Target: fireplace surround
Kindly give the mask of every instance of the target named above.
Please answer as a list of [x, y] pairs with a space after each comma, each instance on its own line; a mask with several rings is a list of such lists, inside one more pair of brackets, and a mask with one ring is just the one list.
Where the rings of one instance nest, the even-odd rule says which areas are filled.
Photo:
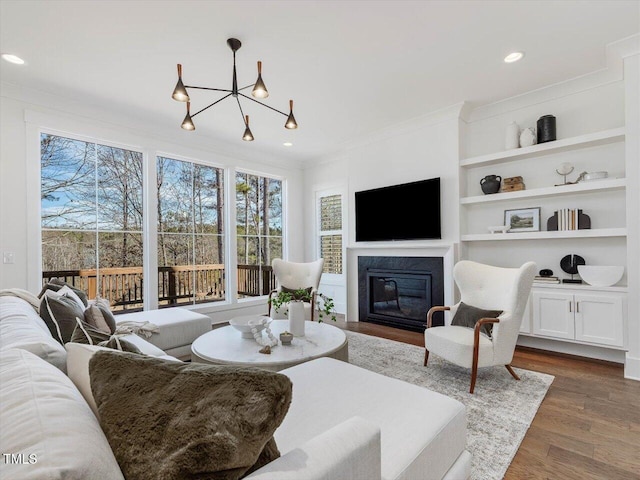
[[[423, 331], [427, 312], [432, 306], [444, 304], [444, 277], [442, 257], [390, 256], [357, 256], [358, 272], [358, 321], [378, 323], [415, 331]], [[433, 320], [435, 325], [443, 325], [443, 317], [436, 315]]]

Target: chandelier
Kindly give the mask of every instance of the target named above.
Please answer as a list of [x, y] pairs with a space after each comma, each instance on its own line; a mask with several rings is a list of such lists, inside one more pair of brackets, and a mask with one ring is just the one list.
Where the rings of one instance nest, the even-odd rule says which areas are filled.
[[[288, 118], [283, 126], [288, 129], [295, 129], [298, 127], [293, 112], [293, 100], [289, 100], [289, 113], [282, 112], [254, 98], [262, 99], [267, 98], [269, 94], [261, 75], [262, 65], [261, 61], [257, 62], [258, 77], [255, 83], [238, 89], [236, 69], [236, 52], [241, 48], [241, 43], [238, 39], [230, 38], [226, 42], [233, 52], [233, 66], [232, 89], [225, 89], [184, 85], [182, 79], [182, 64], [177, 64], [178, 77], [178, 81], [172, 95], [173, 99], [180, 102], [186, 102], [186, 115], [180, 127], [190, 131], [195, 130], [193, 118], [204, 111], [230, 97], [235, 98], [237, 103], [245, 126], [245, 130], [242, 139], [246, 141], [253, 141], [254, 138], [249, 126], [249, 115], [244, 114], [240, 101], [240, 97], [250, 100], [283, 115]], [[206, 90], [227, 93], [222, 97], [191, 115], [190, 111], [190, 98], [187, 89]], [[251, 96], [244, 95], [243, 90], [253, 87]]]

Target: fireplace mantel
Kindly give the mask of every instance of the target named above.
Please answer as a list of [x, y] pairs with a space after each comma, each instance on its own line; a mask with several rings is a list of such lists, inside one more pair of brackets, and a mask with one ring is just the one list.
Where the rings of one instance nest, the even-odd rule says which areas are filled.
[[347, 312], [346, 317], [347, 321], [358, 321], [358, 256], [365, 256], [438, 257], [443, 258], [444, 278], [444, 305], [451, 305], [455, 303], [454, 284], [452, 273], [453, 267], [458, 259], [458, 244], [441, 242], [426, 244], [399, 244], [395, 242], [383, 242], [374, 244], [367, 243], [348, 246], [346, 250], [347, 282]]

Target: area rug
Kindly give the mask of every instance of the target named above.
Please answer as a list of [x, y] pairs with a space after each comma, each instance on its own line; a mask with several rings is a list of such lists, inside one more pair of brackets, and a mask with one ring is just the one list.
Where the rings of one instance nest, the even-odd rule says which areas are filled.
[[503, 366], [479, 369], [474, 395], [469, 394], [470, 370], [461, 368], [447, 362], [432, 354], [429, 359], [428, 367], [423, 366], [424, 348], [352, 332], [346, 332], [349, 344], [349, 362], [372, 371], [430, 389], [456, 399], [465, 404], [467, 411], [468, 432], [467, 437], [467, 449], [473, 456], [471, 478], [475, 480], [498, 480], [503, 478], [553, 380], [554, 376], [521, 369], [514, 369], [522, 380], [516, 382]]

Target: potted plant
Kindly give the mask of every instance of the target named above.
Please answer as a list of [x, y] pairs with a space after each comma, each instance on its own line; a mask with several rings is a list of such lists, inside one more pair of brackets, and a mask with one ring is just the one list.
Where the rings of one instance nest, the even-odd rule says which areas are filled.
[[310, 289], [297, 289], [295, 290], [282, 290], [277, 292], [269, 298], [269, 304], [277, 313], [283, 305], [290, 305], [289, 309], [291, 312], [291, 306], [299, 301], [302, 309], [302, 302], [306, 302], [311, 303], [313, 309], [317, 303], [316, 298], [322, 299], [322, 306], [318, 310], [318, 322], [322, 322], [325, 317], [329, 318], [336, 322], [333, 299], [321, 293], [312, 293]]

